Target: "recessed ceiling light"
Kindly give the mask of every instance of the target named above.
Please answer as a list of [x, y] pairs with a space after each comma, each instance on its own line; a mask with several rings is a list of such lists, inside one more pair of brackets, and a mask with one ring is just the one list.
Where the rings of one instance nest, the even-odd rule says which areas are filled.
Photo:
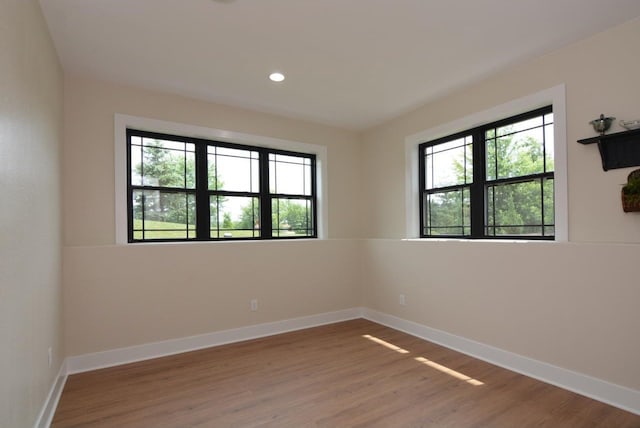
[[274, 82], [282, 82], [285, 78], [285, 76], [281, 73], [277, 72], [276, 72], [269, 74], [269, 79]]

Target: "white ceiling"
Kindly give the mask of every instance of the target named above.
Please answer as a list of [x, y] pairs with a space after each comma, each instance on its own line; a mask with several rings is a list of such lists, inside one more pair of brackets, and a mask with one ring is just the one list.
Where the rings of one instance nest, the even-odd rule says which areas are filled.
[[[507, 66], [544, 53], [631, 19], [640, 15], [640, 0], [219, 0], [40, 0], [47, 21], [65, 72], [93, 77], [357, 130], [364, 129], [396, 116]], [[271, 83], [266, 76], [275, 69], [286, 73], [286, 80], [279, 84]], [[594, 64], [599, 54], [594, 51]]]

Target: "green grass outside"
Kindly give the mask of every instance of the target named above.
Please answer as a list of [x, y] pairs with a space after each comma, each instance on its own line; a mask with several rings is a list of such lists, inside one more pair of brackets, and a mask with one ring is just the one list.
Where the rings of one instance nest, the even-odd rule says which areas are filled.
[[[187, 235], [186, 224], [168, 222], [145, 220], [145, 228], [144, 239], [187, 239]], [[244, 238], [259, 237], [251, 230], [220, 230], [220, 238], [225, 238], [223, 233], [230, 233], [232, 238]], [[134, 239], [143, 239], [143, 231], [142, 233], [143, 223], [141, 219], [134, 219]], [[195, 238], [195, 225], [189, 225], [189, 238]], [[284, 233], [282, 231], [280, 236], [294, 236], [294, 233]], [[217, 230], [211, 230], [212, 237], [217, 238], [216, 234]], [[159, 229], [168, 229], [166, 230], [157, 230]]]
[[[186, 239], [187, 235], [186, 224], [167, 222], [146, 220], [144, 223], [145, 228], [144, 239]], [[143, 228], [143, 223], [141, 219], [134, 219], [134, 239], [143, 239], [143, 233], [141, 229]], [[195, 237], [195, 225], [189, 225], [189, 237]], [[155, 229], [171, 229], [169, 230], [153, 230]]]

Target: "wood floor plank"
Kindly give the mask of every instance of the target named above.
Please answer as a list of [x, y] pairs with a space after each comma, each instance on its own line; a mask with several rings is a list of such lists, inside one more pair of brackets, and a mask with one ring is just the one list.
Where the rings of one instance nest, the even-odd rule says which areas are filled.
[[315, 328], [74, 375], [68, 378], [53, 421], [52, 427], [396, 427], [618, 427], [640, 428], [639, 416], [501, 368], [366, 320], [354, 320]]

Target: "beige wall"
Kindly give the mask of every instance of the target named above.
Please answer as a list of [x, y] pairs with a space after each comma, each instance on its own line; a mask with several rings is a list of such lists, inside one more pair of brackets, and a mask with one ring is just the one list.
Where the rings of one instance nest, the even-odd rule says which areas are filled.
[[[61, 237], [59, 148], [62, 124], [62, 73], [37, 1], [10, 0], [0, 2], [0, 182], [2, 186], [0, 211], [0, 427], [26, 427], [34, 424], [60, 366], [62, 359], [60, 260]], [[48, 368], [48, 347], [53, 347], [53, 365]]]
[[[386, 240], [367, 240], [365, 246], [365, 306], [389, 314], [567, 369], [640, 390], [640, 373], [637, 368], [640, 349], [638, 334], [640, 319], [637, 303], [640, 297], [635, 266], [640, 249], [635, 245], [604, 244], [500, 243], [475, 242], [471, 243]], [[399, 294], [405, 294], [406, 306], [399, 306]]]
[[[359, 275], [360, 241], [340, 238], [357, 238], [360, 234], [359, 201], [360, 156], [358, 134], [324, 126], [158, 93], [68, 76], [65, 81], [64, 196], [65, 243], [64, 268], [65, 337], [68, 355], [76, 355], [261, 323], [339, 310], [360, 305]], [[294, 141], [327, 147], [329, 231], [329, 241], [243, 242], [185, 244], [115, 245], [114, 212], [114, 113], [124, 114]], [[249, 302], [253, 298], [259, 299], [259, 311], [249, 312]]]
[[[620, 202], [621, 185], [632, 168], [603, 172], [597, 147], [578, 145], [575, 140], [595, 135], [588, 122], [602, 113], [624, 119], [640, 119], [639, 57], [631, 54], [640, 36], [640, 21], [636, 20], [586, 40], [498, 74], [365, 133], [363, 143], [364, 212], [369, 213], [364, 235], [371, 238], [387, 238], [368, 241], [365, 246], [363, 283], [366, 306], [452, 333], [629, 387], [640, 389], [640, 372], [633, 367], [640, 354], [640, 343], [637, 339], [640, 317], [637, 305], [640, 298], [635, 262], [640, 254], [640, 214], [623, 214]], [[566, 84], [569, 202], [569, 244], [545, 243], [415, 242], [399, 241], [405, 234], [405, 137], [560, 84]], [[399, 293], [407, 294], [407, 307], [398, 306]], [[612, 131], [622, 130], [616, 125]]]
[[[359, 271], [356, 266], [361, 248], [358, 240], [286, 241], [282, 242], [248, 242], [80, 247], [66, 247], [65, 252], [65, 333], [67, 352], [70, 356], [213, 332], [233, 328], [323, 313], [360, 306]], [[250, 312], [250, 301], [258, 298], [258, 311]]]

